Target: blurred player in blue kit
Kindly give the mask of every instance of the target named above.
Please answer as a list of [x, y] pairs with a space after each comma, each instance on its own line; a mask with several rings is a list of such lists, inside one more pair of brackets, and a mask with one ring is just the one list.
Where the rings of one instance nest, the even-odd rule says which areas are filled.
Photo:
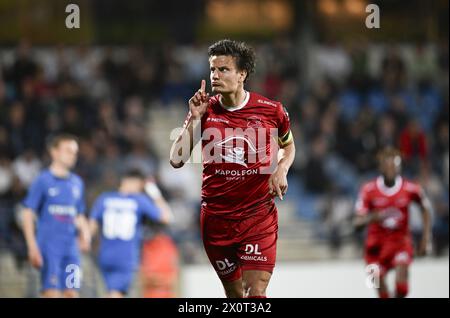
[[78, 143], [76, 137], [68, 134], [59, 134], [50, 139], [47, 145], [51, 158], [51, 163], [49, 167], [41, 172], [31, 185], [23, 202], [24, 207], [23, 216], [23, 230], [27, 246], [29, 260], [33, 267], [40, 269], [41, 275], [41, 296], [51, 298], [63, 296], [69, 298], [79, 296], [79, 290], [81, 282], [80, 251], [88, 251], [90, 247], [90, 234], [88, 224], [85, 217], [84, 184], [80, 177], [70, 171], [76, 163], [78, 152]]
[[121, 298], [127, 294], [139, 263], [141, 236], [141, 226], [146, 218], [164, 224], [168, 224], [172, 216], [169, 206], [154, 183], [146, 180], [144, 175], [138, 170], [133, 169], [126, 172], [121, 179], [118, 191], [106, 192], [100, 195], [94, 203], [90, 216], [89, 227], [93, 236], [100, 232], [101, 239], [98, 258], [99, 266], [106, 284], [109, 298]]

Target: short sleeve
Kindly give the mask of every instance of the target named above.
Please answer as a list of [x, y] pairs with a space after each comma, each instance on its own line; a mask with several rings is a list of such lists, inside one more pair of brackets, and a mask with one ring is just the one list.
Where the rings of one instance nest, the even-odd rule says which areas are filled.
[[290, 144], [293, 140], [292, 131], [291, 133], [290, 126], [290, 122], [289, 115], [285, 107], [280, 103], [277, 107], [277, 115], [276, 113], [277, 118], [278, 138], [278, 142], [280, 147], [284, 147]]
[[141, 212], [144, 216], [149, 218], [150, 219], [155, 221], [159, 221], [161, 218], [161, 212], [160, 210], [153, 202], [148, 196], [141, 196], [139, 199], [139, 203]]
[[90, 214], [90, 218], [95, 220], [99, 222], [101, 221], [104, 208], [103, 205], [103, 195], [102, 195], [96, 199], [91, 210]]
[[425, 208], [430, 209], [431, 207], [431, 203], [425, 193], [425, 191], [421, 185], [415, 184], [411, 192], [411, 200], [416, 203]]
[[356, 215], [362, 216], [367, 214], [369, 211], [369, 199], [368, 192], [364, 186], [360, 191], [357, 198], [355, 205], [355, 211]]
[[43, 178], [39, 175], [32, 183], [29, 189], [28, 190], [27, 195], [23, 201], [23, 205], [27, 208], [29, 208], [38, 213], [45, 196], [45, 186]]
[[85, 196], [85, 189], [84, 184], [81, 180], [80, 185], [80, 195], [78, 199], [77, 206], [77, 212], [78, 214], [82, 214], [85, 213], [86, 209]]

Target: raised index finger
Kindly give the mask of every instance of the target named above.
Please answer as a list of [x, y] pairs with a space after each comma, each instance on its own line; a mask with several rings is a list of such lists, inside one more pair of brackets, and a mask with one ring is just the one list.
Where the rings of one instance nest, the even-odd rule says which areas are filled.
[[203, 79], [201, 82], [201, 86], [200, 90], [201, 92], [205, 92], [206, 86], [206, 81]]

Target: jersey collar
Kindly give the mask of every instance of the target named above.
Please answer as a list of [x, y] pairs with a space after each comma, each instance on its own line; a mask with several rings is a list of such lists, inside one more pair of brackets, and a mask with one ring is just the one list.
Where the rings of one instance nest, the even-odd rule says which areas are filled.
[[399, 191], [402, 186], [403, 182], [403, 180], [401, 176], [397, 176], [394, 184], [392, 187], [388, 187], [385, 185], [384, 178], [383, 176], [379, 176], [376, 181], [376, 184], [379, 191], [388, 196], [392, 196], [396, 194]]
[[219, 102], [222, 108], [223, 108], [228, 111], [232, 111], [231, 112], [239, 110], [243, 108], [248, 102], [250, 98], [250, 93], [247, 91], [245, 91], [246, 94], [244, 100], [240, 105], [232, 107], [227, 107], [223, 106], [220, 96], [219, 98]]

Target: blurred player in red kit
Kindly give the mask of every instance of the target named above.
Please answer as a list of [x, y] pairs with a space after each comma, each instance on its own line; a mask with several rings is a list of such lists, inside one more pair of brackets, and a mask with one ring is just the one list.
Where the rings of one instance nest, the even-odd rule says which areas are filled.
[[[244, 43], [230, 40], [220, 40], [208, 48], [210, 76], [213, 98], [206, 93], [206, 81], [202, 80], [200, 88], [189, 101], [189, 112], [181, 133], [172, 146], [170, 160], [173, 167], [180, 168], [188, 161], [196, 143], [202, 139], [203, 170], [201, 220], [201, 230], [204, 247], [210, 261], [222, 282], [227, 297], [247, 297], [262, 298], [266, 297], [266, 290], [275, 265], [278, 230], [278, 217], [274, 199], [276, 195], [282, 200], [288, 188], [287, 173], [294, 160], [295, 148], [290, 126], [288, 114], [282, 104], [244, 89], [244, 85], [255, 66], [255, 54], [252, 48]], [[266, 169], [270, 165], [273, 169]]]
[[405, 179], [400, 175], [401, 169], [401, 157], [398, 150], [388, 147], [380, 152], [379, 160], [381, 175], [375, 179], [363, 185], [356, 203], [356, 216], [353, 224], [358, 228], [368, 225], [368, 230], [365, 245], [365, 260], [368, 265], [376, 265], [379, 270], [379, 283], [378, 294], [380, 298], [389, 298], [389, 292], [385, 279], [387, 273], [391, 268], [396, 270], [396, 284], [395, 297], [402, 298], [408, 295], [408, 268], [412, 261], [413, 255], [413, 245], [408, 223], [409, 223], [408, 210], [410, 204], [415, 203], [419, 205], [422, 213], [423, 225], [423, 233], [421, 241], [417, 249], [417, 255], [422, 256], [426, 254], [431, 238], [431, 206], [420, 185]]

